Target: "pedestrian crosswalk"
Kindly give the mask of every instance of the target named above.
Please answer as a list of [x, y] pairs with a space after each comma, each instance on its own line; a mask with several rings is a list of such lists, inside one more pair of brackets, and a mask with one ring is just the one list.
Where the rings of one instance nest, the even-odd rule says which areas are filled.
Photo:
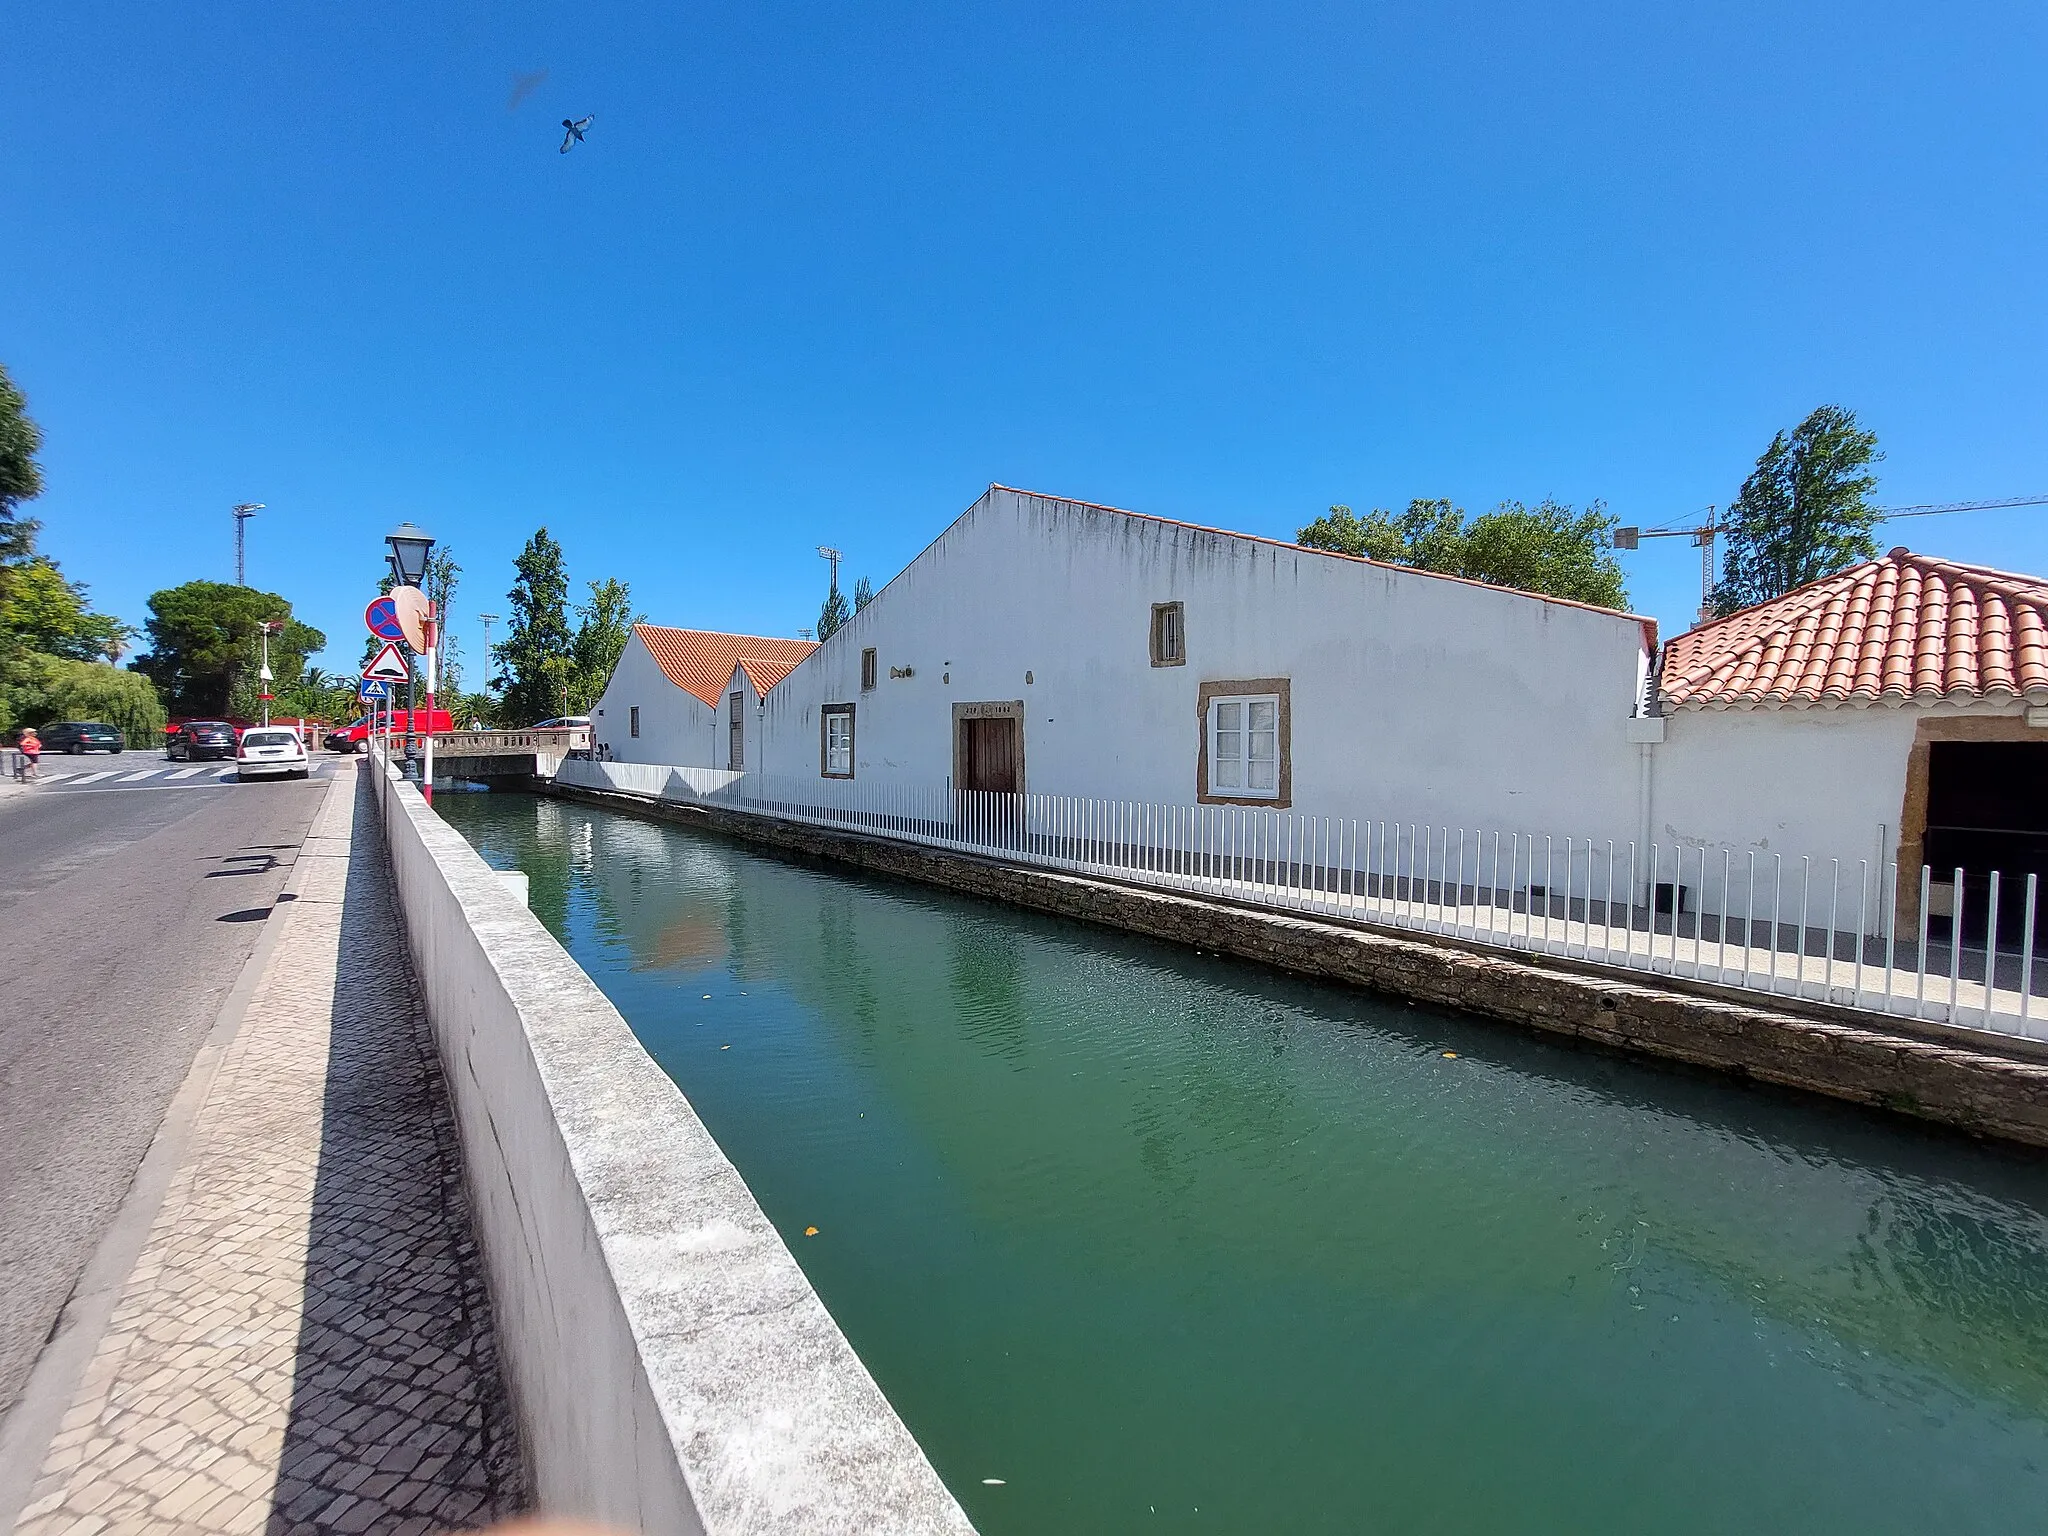
[[[107, 769], [91, 770], [46, 765], [35, 782], [44, 788], [62, 791], [94, 790], [98, 791], [135, 788], [215, 788], [234, 784], [239, 770], [232, 763], [180, 766], [167, 763], [126, 771], [130, 765]], [[332, 772], [333, 761], [315, 758], [308, 765], [315, 778]]]

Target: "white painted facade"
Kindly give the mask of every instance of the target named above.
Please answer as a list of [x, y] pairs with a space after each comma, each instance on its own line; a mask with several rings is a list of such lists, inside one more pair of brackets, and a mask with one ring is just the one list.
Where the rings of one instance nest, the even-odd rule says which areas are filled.
[[[826, 705], [854, 705], [856, 783], [952, 788], [956, 704], [1021, 703], [1025, 791], [1191, 805], [1201, 793], [1202, 685], [1238, 680], [1286, 680], [1290, 706], [1290, 809], [1308, 815], [1557, 831], [1625, 841], [1637, 835], [1643, 810], [1629, 724], [1641, 695], [1652, 642], [1649, 624], [1631, 616], [1054, 498], [994, 487], [765, 698], [751, 770], [780, 784], [821, 778], [820, 712]], [[1150, 645], [1153, 604], [1183, 604], [1186, 664], [1153, 666]], [[862, 651], [875, 650], [875, 686], [861, 688]], [[635, 756], [665, 749], [644, 733]], [[722, 757], [682, 759], [722, 767]]]
[[1883, 706], [1863, 709], [1798, 707], [1749, 710], [1685, 710], [1667, 716], [1665, 741], [1653, 750], [1652, 825], [1655, 840], [1744, 857], [1753, 852], [1788, 857], [1891, 859], [1896, 851], [1908, 756], [1922, 708]]

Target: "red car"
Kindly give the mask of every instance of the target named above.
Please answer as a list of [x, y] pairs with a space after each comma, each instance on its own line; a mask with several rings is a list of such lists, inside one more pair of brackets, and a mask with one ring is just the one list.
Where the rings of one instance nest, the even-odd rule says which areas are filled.
[[[417, 734], [442, 734], [455, 730], [449, 711], [438, 709], [430, 712], [422, 709], [415, 711], [394, 710], [390, 713], [390, 726], [395, 736], [402, 736], [409, 728]], [[347, 754], [361, 751], [372, 732], [372, 721], [366, 717], [327, 733], [323, 743], [329, 751]], [[376, 725], [382, 729], [383, 721], [381, 716]]]

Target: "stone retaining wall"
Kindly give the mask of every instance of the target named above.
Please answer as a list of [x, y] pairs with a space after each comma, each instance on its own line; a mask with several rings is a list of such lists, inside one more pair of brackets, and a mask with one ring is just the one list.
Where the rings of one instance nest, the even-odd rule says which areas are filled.
[[592, 981], [463, 839], [373, 759], [371, 763], [410, 949], [448, 1081], [494, 1306], [499, 1350], [539, 1510], [661, 1536], [746, 1536], [769, 1532], [972, 1536], [969, 1522], [832, 1320], [764, 1212], [686, 1101]]
[[1777, 1008], [1481, 948], [1244, 907], [705, 806], [556, 784], [552, 793], [705, 828], [795, 852], [1266, 963], [1286, 970], [1885, 1109], [2012, 1141], [2048, 1147], [2048, 1056], [2037, 1043], [2003, 1041], [1958, 1030], [1881, 1025]]

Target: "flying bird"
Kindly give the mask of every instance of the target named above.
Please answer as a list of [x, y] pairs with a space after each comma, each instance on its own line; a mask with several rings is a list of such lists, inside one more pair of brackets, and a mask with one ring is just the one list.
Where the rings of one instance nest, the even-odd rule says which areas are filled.
[[546, 82], [549, 71], [544, 68], [536, 72], [528, 73], [514, 73], [507, 107], [508, 111], [516, 110], [533, 92]]
[[566, 154], [574, 145], [583, 141], [587, 130], [594, 119], [594, 113], [577, 120], [564, 119], [562, 124], [566, 131], [564, 139], [560, 147], [560, 152]]

